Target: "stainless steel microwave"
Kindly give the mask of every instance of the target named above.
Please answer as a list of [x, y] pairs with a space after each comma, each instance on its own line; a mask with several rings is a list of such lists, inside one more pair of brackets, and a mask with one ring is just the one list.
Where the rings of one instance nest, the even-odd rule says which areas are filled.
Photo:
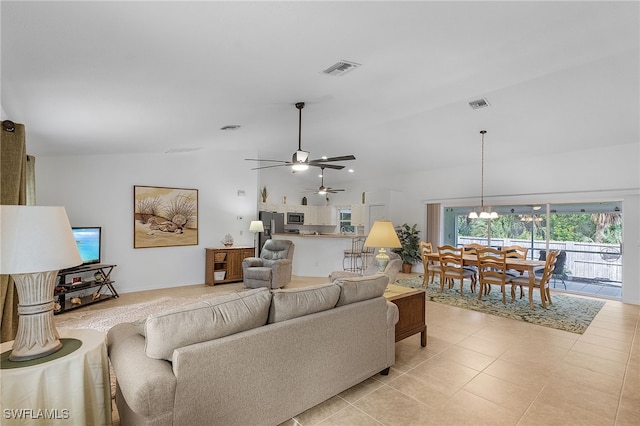
[[287, 224], [300, 224], [300, 225], [304, 224], [304, 213], [287, 212]]

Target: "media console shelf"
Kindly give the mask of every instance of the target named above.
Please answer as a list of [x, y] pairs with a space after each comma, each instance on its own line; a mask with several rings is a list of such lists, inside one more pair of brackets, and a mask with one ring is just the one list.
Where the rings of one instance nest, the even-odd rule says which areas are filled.
[[[63, 312], [106, 300], [119, 297], [117, 292], [110, 277], [111, 271], [118, 265], [108, 264], [94, 264], [73, 268], [67, 269], [59, 271], [57, 284], [54, 291], [54, 300], [56, 304], [54, 310], [54, 314], [59, 314]], [[93, 279], [87, 280], [85, 274], [93, 272]], [[71, 299], [80, 298], [81, 303], [72, 303]], [[71, 282], [67, 282], [67, 276], [73, 275]], [[110, 293], [102, 293], [103, 289]], [[96, 287], [97, 291], [93, 291]]]

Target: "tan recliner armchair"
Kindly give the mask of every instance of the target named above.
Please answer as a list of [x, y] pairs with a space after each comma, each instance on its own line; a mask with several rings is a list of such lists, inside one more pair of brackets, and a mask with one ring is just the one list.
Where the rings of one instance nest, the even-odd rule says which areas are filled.
[[294, 249], [294, 243], [289, 240], [276, 240], [270, 239], [265, 242], [259, 258], [253, 257], [245, 258], [242, 263], [243, 271], [243, 278], [245, 287], [252, 288], [266, 287], [272, 289], [280, 288], [290, 283], [292, 274], [292, 264]]
[[[387, 250], [386, 252], [390, 259], [385, 269], [382, 273], [389, 277], [389, 284], [393, 284], [395, 282], [396, 278], [402, 267], [402, 261], [399, 255], [393, 252]], [[373, 260], [366, 270], [362, 273], [347, 271], [334, 271], [329, 276], [329, 280], [332, 282], [339, 278], [375, 275], [380, 273], [374, 261]], [[379, 249], [376, 248], [373, 259], [378, 255]]]

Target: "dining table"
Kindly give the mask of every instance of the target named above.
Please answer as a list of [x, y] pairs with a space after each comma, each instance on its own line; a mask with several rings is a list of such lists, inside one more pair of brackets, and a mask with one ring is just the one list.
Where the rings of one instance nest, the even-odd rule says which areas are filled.
[[[506, 257], [506, 264], [507, 268], [527, 273], [529, 280], [529, 304], [531, 309], [534, 309], [533, 298], [533, 289], [535, 286], [535, 270], [545, 266], [545, 261], [517, 258], [512, 258]], [[473, 254], [465, 254], [463, 257], [463, 266], [477, 266], [477, 255]], [[543, 286], [540, 287], [540, 295], [542, 307], [546, 309], [546, 296]], [[439, 260], [438, 252], [426, 254], [428, 260], [436, 262]]]

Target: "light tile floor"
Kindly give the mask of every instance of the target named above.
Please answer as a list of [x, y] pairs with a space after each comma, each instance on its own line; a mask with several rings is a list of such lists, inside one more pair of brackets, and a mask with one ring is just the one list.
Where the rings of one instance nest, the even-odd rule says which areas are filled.
[[[583, 335], [575, 334], [427, 301], [428, 346], [420, 348], [419, 334], [396, 343], [396, 362], [388, 376], [375, 376], [287, 421], [283, 425], [584, 425], [640, 425], [640, 307], [606, 299], [605, 305]], [[132, 304], [165, 296], [183, 296], [241, 288], [242, 284], [227, 284], [214, 287], [193, 286], [126, 294], [117, 299], [92, 306]], [[294, 278], [291, 287], [327, 281], [323, 278]], [[114, 425], [121, 424], [114, 411]]]

